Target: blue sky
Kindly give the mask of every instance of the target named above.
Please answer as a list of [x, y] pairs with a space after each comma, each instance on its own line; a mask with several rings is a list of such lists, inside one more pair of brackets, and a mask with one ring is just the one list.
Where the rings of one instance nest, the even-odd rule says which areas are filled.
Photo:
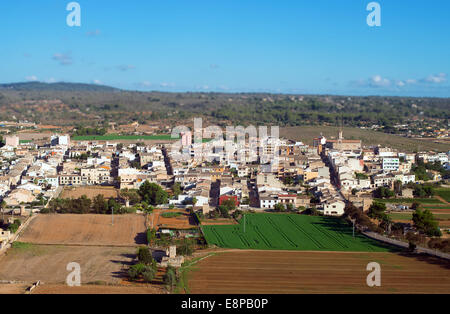
[[361, 95], [402, 95], [450, 97], [450, 1], [388, 0], [378, 1], [381, 6], [381, 27], [369, 27], [366, 22], [368, 1], [362, 0], [277, 0], [167, 0], [161, 1], [77, 0], [81, 7], [81, 27], [69, 27], [66, 23], [68, 0], [16, 0], [0, 2], [0, 30], [2, 37], [0, 76], [0, 83], [37, 80], [47, 82], [61, 81], [95, 83], [136, 90], [249, 92], [318, 93]]

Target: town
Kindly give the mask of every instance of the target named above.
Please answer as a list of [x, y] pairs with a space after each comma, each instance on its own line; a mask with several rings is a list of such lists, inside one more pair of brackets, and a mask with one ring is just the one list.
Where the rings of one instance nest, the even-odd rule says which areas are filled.
[[[110, 221], [103, 219], [96, 222], [105, 225], [121, 224], [121, 216], [136, 215], [145, 219], [146, 240], [135, 243], [148, 245], [149, 251], [138, 255], [158, 256], [151, 276], [147, 274], [148, 282], [154, 280], [157, 270], [179, 268], [194, 252], [217, 247], [227, 248], [298, 249], [297, 241], [281, 231], [282, 224], [271, 226], [286, 238], [275, 243], [256, 229], [258, 240], [239, 240], [224, 234], [226, 230], [220, 228], [238, 225], [243, 228], [243, 237], [263, 217], [263, 213], [298, 214], [313, 217], [342, 217], [368, 237], [414, 250], [419, 246], [425, 251], [428, 242], [441, 249], [443, 256], [447, 251], [450, 226], [449, 193], [450, 152], [404, 152], [388, 147], [366, 146], [359, 140], [345, 138], [342, 129], [331, 140], [321, 135], [312, 139], [312, 145], [269, 135], [257, 139], [247, 135], [247, 141], [236, 141], [232, 136], [225, 139], [213, 137], [208, 126], [194, 132], [211, 137], [195, 142], [192, 132], [180, 132], [178, 139], [170, 136], [145, 144], [145, 137], [125, 142], [126, 135], [116, 135], [107, 140], [97, 136], [74, 137], [68, 134], [53, 134], [47, 139], [22, 141], [21, 133], [4, 136], [4, 146], [0, 148], [2, 163], [0, 187], [2, 217], [0, 253], [23, 242], [47, 244], [64, 236], [44, 235], [47, 228], [72, 228], [75, 218], [68, 215], [77, 214], [111, 216]], [[320, 244], [314, 241], [310, 244], [322, 249], [341, 250], [352, 244], [353, 250], [364, 249], [355, 243]], [[131, 280], [151, 271], [142, 266], [132, 266], [128, 271]], [[427, 212], [435, 219], [419, 221], [418, 215]], [[66, 214], [66, 218], [48, 218], [53, 214]], [[336, 225], [345, 237], [345, 227]], [[91, 223], [83, 220], [81, 228]], [[439, 235], [441, 240], [428, 240]], [[319, 230], [326, 235], [331, 231]]]

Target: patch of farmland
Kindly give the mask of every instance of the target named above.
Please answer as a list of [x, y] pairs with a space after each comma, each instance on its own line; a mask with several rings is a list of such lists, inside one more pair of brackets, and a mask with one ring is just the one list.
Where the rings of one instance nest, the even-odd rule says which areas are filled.
[[437, 188], [439, 189], [435, 189], [435, 193], [444, 199], [445, 201], [450, 203], [450, 188]]
[[201, 226], [208, 244], [226, 248], [273, 250], [350, 251], [372, 251], [376, 252], [390, 250], [387, 247], [373, 240], [358, 234], [353, 238], [352, 229], [345, 221], [336, 218], [328, 217], [319, 217], [291, 214], [245, 214], [245, 219], [241, 218], [239, 225], [219, 225]]
[[37, 244], [54, 244], [77, 245], [103, 245], [134, 246], [146, 243], [146, 237], [145, 216], [133, 214], [121, 215], [114, 215], [114, 223], [112, 226], [112, 219], [111, 215], [105, 215], [87, 214], [83, 215], [69, 214], [39, 214], [39, 216], [33, 219], [20, 237], [19, 241]]
[[65, 187], [62, 192], [60, 196], [62, 198], [78, 198], [84, 195], [91, 199], [95, 198], [98, 195], [103, 195], [105, 199], [114, 198], [118, 198], [118, 190], [113, 187], [91, 186], [81, 186], [79, 187]]
[[79, 263], [81, 268], [81, 276], [82, 284], [97, 281], [103, 281], [109, 283], [118, 283], [123, 279], [125, 272], [125, 268], [132, 260], [135, 256], [136, 248], [132, 247], [109, 247], [79, 246], [44, 245], [26, 244], [9, 249], [6, 254], [0, 257], [0, 280], [8, 280], [32, 282], [39, 280], [45, 283], [64, 283], [68, 273], [66, 267], [68, 263], [73, 262]]
[[161, 228], [174, 229], [182, 230], [195, 228], [196, 226], [195, 220], [189, 212], [190, 211], [183, 211], [175, 209], [164, 210], [162, 209], [154, 209], [152, 213], [148, 217], [148, 226], [157, 230]]
[[[450, 265], [445, 261], [431, 257], [385, 252], [371, 253], [337, 252], [261, 251], [251, 251], [245, 250], [220, 253], [201, 260], [195, 265], [187, 275], [189, 292], [195, 294], [286, 294], [319, 293], [323, 294], [362, 293], [443, 293], [447, 294], [450, 290]], [[378, 262], [381, 267], [381, 287], [367, 287], [366, 278], [369, 273], [366, 268], [369, 262]]]
[[33, 292], [33, 294], [159, 294], [166, 293], [162, 286], [150, 285], [129, 286], [121, 285], [95, 285], [97, 284], [84, 285], [77, 287], [70, 287], [66, 285], [59, 284], [44, 284], [37, 287]]
[[385, 203], [406, 204], [418, 203], [421, 204], [443, 204], [439, 199], [433, 198], [401, 198], [383, 199], [379, 199], [377, 198], [373, 200], [375, 201]]

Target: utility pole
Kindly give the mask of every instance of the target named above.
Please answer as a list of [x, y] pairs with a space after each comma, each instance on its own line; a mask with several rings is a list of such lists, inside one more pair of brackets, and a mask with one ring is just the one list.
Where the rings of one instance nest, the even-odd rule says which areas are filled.
[[355, 223], [356, 219], [352, 219], [353, 227], [353, 239], [355, 236]]
[[111, 207], [112, 213], [112, 227], [114, 224], [114, 215], [113, 210], [114, 212], [114, 207], [113, 206]]

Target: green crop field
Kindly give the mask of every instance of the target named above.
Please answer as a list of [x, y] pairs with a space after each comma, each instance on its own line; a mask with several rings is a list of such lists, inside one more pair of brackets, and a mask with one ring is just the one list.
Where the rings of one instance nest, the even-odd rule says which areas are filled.
[[450, 188], [439, 188], [435, 190], [435, 193], [444, 199], [448, 202], [450, 202]]
[[249, 249], [276, 250], [304, 250], [327, 251], [350, 251], [373, 252], [384, 252], [392, 249], [362, 235], [356, 234], [354, 239], [352, 236], [352, 227], [344, 221], [338, 218], [300, 215], [296, 214], [277, 214], [259, 213], [257, 214], [245, 214], [245, 233], [244, 230], [244, 218], [241, 219], [239, 225], [217, 225], [203, 226], [202, 229], [207, 242], [211, 245], [226, 248]]
[[181, 212], [165, 212], [160, 215], [164, 218], [172, 218], [181, 216], [184, 214]]

